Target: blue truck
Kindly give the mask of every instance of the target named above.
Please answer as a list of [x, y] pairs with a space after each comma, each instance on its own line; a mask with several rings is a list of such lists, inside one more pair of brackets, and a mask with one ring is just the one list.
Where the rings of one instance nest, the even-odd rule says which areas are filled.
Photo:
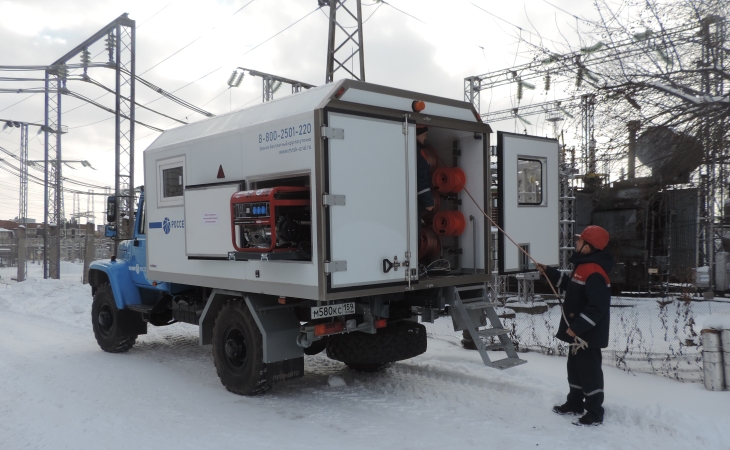
[[[93, 298], [92, 320], [95, 337], [104, 352], [128, 352], [149, 327], [180, 322], [198, 326], [200, 345], [211, 345], [218, 377], [229, 391], [247, 396], [264, 392], [276, 383], [304, 376], [304, 356], [322, 352], [355, 370], [372, 371], [427, 351], [425, 323], [450, 315], [454, 325], [480, 353], [486, 366], [504, 369], [521, 363], [485, 289], [491, 278], [490, 256], [491, 229], [482, 210], [491, 187], [489, 168], [489, 129], [469, 103], [344, 79], [288, 97], [165, 131], [144, 151], [144, 184], [133, 219], [132, 239], [119, 241], [117, 253], [110, 260], [92, 262], [89, 275]], [[420, 211], [417, 184], [423, 127], [427, 124], [433, 170], [439, 160], [450, 164], [428, 180], [445, 221], [438, 223], [439, 211]], [[108, 203], [107, 220], [115, 223], [118, 208], [114, 199]], [[486, 350], [504, 350], [508, 357], [493, 362]], [[461, 181], [445, 183], [438, 176], [450, 177], [458, 171]], [[475, 201], [462, 194], [469, 188]]]

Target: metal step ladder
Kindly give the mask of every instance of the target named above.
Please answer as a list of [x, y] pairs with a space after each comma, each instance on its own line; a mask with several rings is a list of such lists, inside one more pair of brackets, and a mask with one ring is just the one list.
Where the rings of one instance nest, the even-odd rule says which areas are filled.
[[[486, 284], [480, 284], [453, 288], [452, 309], [452, 315], [456, 331], [465, 330], [469, 333], [483, 361], [485, 366], [502, 370], [523, 364], [528, 361], [519, 358], [512, 342], [508, 335], [509, 330], [505, 329], [495, 309], [498, 303], [489, 301]], [[492, 361], [488, 356], [487, 351], [500, 349], [506, 352], [508, 358]], [[497, 337], [500, 342], [487, 344], [483, 339]], [[487, 323], [483, 319], [484, 314], [492, 327], [482, 329], [483, 323]], [[475, 317], [478, 321], [475, 324]]]

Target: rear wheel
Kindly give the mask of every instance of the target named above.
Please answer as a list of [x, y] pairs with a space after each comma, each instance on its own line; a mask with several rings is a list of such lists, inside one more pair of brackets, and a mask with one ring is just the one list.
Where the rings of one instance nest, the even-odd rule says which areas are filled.
[[270, 388], [266, 378], [266, 365], [263, 361], [263, 339], [252, 315], [242, 300], [229, 300], [220, 311], [216, 319], [213, 331], [213, 356], [217, 373], [223, 385], [231, 392], [242, 395], [253, 395], [265, 392]]
[[424, 353], [427, 348], [426, 330], [423, 325], [409, 321], [401, 321], [380, 330], [375, 334], [370, 334], [358, 332], [330, 336], [327, 345], [327, 355], [332, 359], [344, 362], [349, 367], [357, 371], [373, 372], [384, 368], [388, 363], [408, 359]]
[[137, 335], [122, 336], [120, 332], [119, 311], [116, 306], [110, 284], [105, 283], [98, 288], [93, 299], [91, 315], [94, 334], [98, 344], [103, 351], [114, 353], [118, 353], [125, 352], [132, 348], [136, 341]]

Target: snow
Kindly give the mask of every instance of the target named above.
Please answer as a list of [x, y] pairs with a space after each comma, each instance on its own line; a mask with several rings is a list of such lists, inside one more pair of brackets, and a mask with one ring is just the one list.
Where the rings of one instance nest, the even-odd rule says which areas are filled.
[[15, 268], [0, 268], [0, 293], [0, 449], [118, 449], [141, 448], [170, 449], [231, 448], [276, 449], [384, 448], [437, 449], [492, 447], [517, 448], [725, 448], [730, 444], [730, 392], [707, 392], [700, 383], [683, 383], [654, 375], [629, 373], [604, 365], [606, 388], [605, 425], [593, 429], [571, 426], [573, 418], [551, 414], [551, 406], [563, 401], [566, 392], [565, 359], [533, 353], [521, 354], [529, 363], [503, 372], [484, 368], [477, 353], [461, 349], [453, 340], [429, 339], [427, 353], [372, 375], [353, 372], [322, 354], [305, 359], [305, 378], [276, 385], [272, 391], [258, 397], [241, 397], [225, 391], [215, 373], [210, 347], [198, 347], [196, 327], [184, 324], [151, 329], [128, 354], [109, 354], [101, 351], [94, 340], [90, 319], [90, 287], [80, 284], [81, 266], [62, 263], [63, 280], [42, 280], [39, 266], [29, 266], [30, 279], [22, 283], [9, 282]]
[[728, 330], [730, 330], [730, 313], [715, 313], [715, 314], [702, 318], [705, 319], [700, 322], [703, 329]]

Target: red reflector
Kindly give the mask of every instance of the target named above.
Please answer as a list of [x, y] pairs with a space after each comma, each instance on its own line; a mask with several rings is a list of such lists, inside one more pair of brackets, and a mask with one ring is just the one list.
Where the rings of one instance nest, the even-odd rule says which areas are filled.
[[315, 336], [321, 336], [340, 332], [344, 330], [344, 323], [338, 321], [334, 322], [319, 324], [315, 326]]
[[387, 319], [383, 318], [381, 319], [377, 319], [374, 323], [375, 329], [384, 328], [387, 326]]
[[412, 108], [414, 112], [420, 112], [424, 110], [426, 106], [424, 101], [413, 101], [412, 104]]
[[279, 304], [284, 305], [286, 304], [286, 297], [279, 297], [278, 302]]
[[217, 177], [218, 179], [225, 178], [225, 175], [223, 170], [222, 165], [219, 165], [219, 169], [217, 175]]
[[346, 88], [342, 87], [336, 92], [335, 97], [336, 98], [338, 98], [344, 94]]

